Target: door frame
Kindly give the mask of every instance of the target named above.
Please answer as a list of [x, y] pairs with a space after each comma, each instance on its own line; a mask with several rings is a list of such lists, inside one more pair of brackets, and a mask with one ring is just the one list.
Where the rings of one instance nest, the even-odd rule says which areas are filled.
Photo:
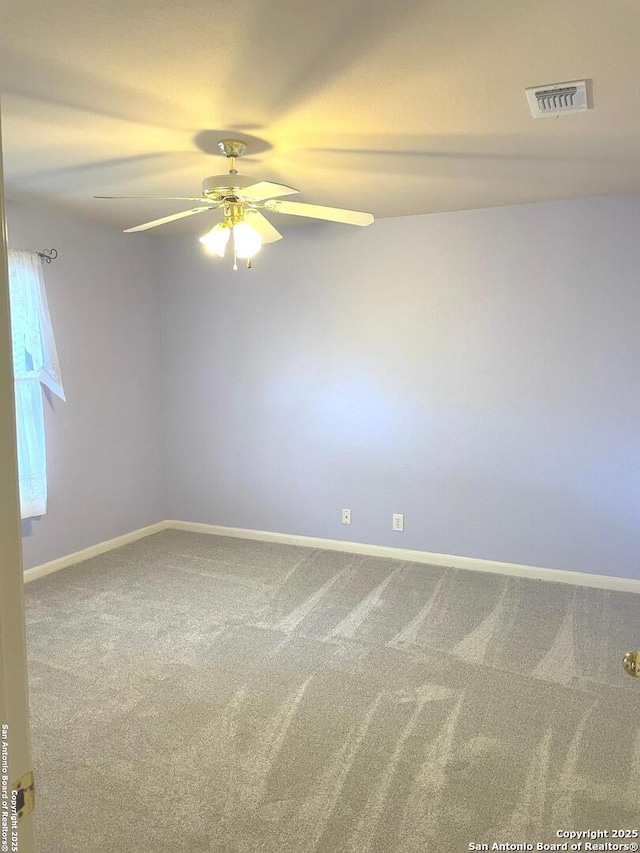
[[[0, 723], [9, 728], [0, 732], [0, 744], [5, 731], [8, 750], [8, 788], [32, 770], [28, 704], [24, 594], [17, 467], [14, 390], [10, 326], [7, 254], [7, 238], [2, 161], [1, 126], [0, 122], [0, 544]], [[33, 812], [17, 821], [17, 847], [20, 853], [35, 853], [34, 818]], [[12, 825], [8, 819], [8, 850], [12, 850], [11, 835]], [[0, 777], [4, 769], [0, 762]]]

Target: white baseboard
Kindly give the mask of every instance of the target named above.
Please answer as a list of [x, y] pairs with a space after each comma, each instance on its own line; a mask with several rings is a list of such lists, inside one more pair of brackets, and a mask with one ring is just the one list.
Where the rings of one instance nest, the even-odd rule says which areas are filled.
[[271, 532], [173, 520], [166, 520], [166, 528], [194, 532], [294, 545], [423, 563], [438, 566], [509, 575], [539, 580], [566, 583], [586, 587], [640, 593], [640, 579], [617, 577], [508, 563], [477, 558], [464, 557], [392, 547]]
[[163, 530], [169, 529], [277, 543], [388, 558], [437, 566], [508, 575], [546, 581], [566, 583], [580, 586], [627, 592], [640, 593], [640, 579], [617, 577], [508, 563], [475, 558], [447, 555], [423, 551], [338, 540], [320, 538], [175, 520], [165, 520], [104, 542], [30, 569], [24, 571], [25, 582], [31, 581]]
[[167, 527], [167, 521], [163, 521], [132, 531], [128, 533], [102, 542], [65, 556], [26, 570], [24, 572], [24, 582], [27, 583], [60, 570], [81, 562], [163, 530]]

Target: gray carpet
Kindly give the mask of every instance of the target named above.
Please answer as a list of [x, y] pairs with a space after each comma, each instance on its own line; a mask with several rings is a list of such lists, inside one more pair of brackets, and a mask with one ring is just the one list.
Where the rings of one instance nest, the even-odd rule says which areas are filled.
[[640, 596], [252, 541], [167, 531], [29, 584], [26, 589], [34, 761], [39, 794], [37, 828], [41, 853], [134, 853], [411, 853], [468, 851], [470, 842], [558, 842], [554, 830], [634, 828], [640, 827], [640, 684], [620, 669], [623, 652], [640, 646]]

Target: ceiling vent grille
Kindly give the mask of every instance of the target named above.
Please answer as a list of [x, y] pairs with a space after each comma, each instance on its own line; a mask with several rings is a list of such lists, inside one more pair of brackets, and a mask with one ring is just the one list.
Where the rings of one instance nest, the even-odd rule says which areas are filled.
[[572, 81], [572, 82], [533, 87], [525, 90], [533, 118], [562, 115], [582, 111], [588, 109], [586, 81]]

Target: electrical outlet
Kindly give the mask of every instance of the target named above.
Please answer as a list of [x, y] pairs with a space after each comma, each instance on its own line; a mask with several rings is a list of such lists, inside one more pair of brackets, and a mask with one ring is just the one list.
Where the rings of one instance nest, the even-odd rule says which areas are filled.
[[342, 511], [342, 523], [345, 524], [350, 525], [351, 523], [351, 510], [348, 508], [343, 508]]
[[392, 517], [392, 530], [399, 532], [403, 532], [404, 528], [404, 514], [394, 513]]

